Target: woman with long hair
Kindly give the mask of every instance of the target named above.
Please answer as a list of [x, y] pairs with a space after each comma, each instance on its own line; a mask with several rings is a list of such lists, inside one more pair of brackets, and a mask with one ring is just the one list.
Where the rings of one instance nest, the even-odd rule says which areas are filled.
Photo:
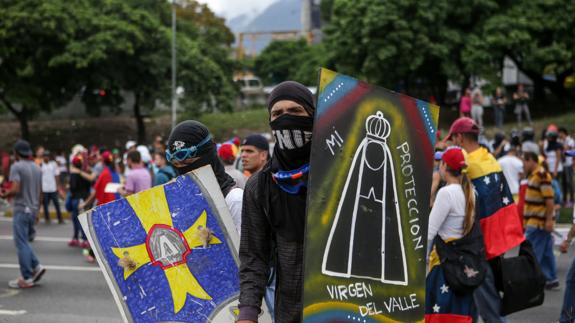
[[475, 222], [475, 193], [471, 181], [466, 172], [467, 168], [463, 151], [460, 147], [449, 147], [442, 153], [439, 168], [439, 172], [442, 179], [446, 184], [437, 193], [435, 201], [429, 217], [428, 244], [428, 258], [429, 270], [426, 283], [426, 322], [436, 322], [448, 320], [454, 322], [470, 322], [474, 312], [474, 307], [472, 293], [464, 294], [454, 293], [446, 282], [434, 243], [437, 238], [447, 242], [459, 239], [471, 232]]

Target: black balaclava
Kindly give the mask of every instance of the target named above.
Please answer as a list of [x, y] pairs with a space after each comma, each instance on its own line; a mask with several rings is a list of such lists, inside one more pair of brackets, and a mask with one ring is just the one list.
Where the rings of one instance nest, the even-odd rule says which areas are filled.
[[296, 169], [309, 162], [311, 150], [311, 137], [313, 125], [313, 118], [315, 110], [313, 95], [306, 87], [299, 83], [292, 81], [286, 81], [275, 87], [268, 98], [268, 109], [270, 112], [275, 103], [282, 100], [290, 100], [299, 104], [308, 112], [309, 116], [294, 116], [285, 114], [269, 123], [276, 141], [273, 154], [272, 163], [272, 171], [280, 170], [285, 171]]
[[304, 165], [309, 163], [311, 148], [311, 134], [315, 109], [313, 94], [304, 86], [294, 81], [288, 81], [280, 84], [272, 92], [268, 100], [268, 110], [270, 111], [274, 104], [281, 100], [290, 100], [302, 105], [310, 116], [304, 116], [282, 115], [272, 122], [270, 122], [270, 126], [274, 133], [276, 141], [272, 158], [262, 173], [260, 185], [264, 188], [263, 195], [264, 208], [269, 210], [269, 221], [274, 231], [288, 241], [304, 242], [307, 188], [303, 188], [296, 194], [290, 194], [283, 190], [274, 182], [273, 173], [279, 171], [287, 171], [297, 169]]
[[[206, 165], [211, 165], [213, 171], [215, 175], [224, 196], [226, 196], [229, 192], [236, 184], [232, 177], [227, 174], [224, 167], [218, 157], [217, 154], [216, 144], [211, 140], [199, 148], [196, 157], [200, 158], [192, 163], [180, 168], [175, 167], [179, 175], [181, 175]], [[205, 125], [197, 121], [191, 120], [180, 122], [171, 132], [168, 141], [168, 148], [171, 154], [181, 149], [188, 148], [199, 144], [210, 135], [209, 131]]]

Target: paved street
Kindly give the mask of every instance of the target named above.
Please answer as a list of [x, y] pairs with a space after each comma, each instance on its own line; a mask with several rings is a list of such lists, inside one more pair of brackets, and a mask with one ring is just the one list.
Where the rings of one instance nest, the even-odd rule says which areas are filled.
[[32, 245], [42, 264], [48, 268], [47, 273], [38, 286], [28, 290], [10, 290], [6, 284], [9, 280], [19, 276], [18, 262], [12, 237], [11, 219], [0, 217], [0, 322], [45, 323], [121, 323], [120, 314], [109, 291], [104, 278], [96, 264], [90, 264], [85, 261], [80, 249], [67, 247], [67, 242], [71, 234], [72, 226], [70, 222], [64, 225], [53, 224], [48, 226], [42, 223], [37, 226], [38, 237]]
[[[72, 229], [71, 223], [46, 225], [41, 222], [37, 227], [38, 236], [33, 246], [40, 260], [48, 269], [39, 286], [29, 290], [12, 290], [7, 287], [7, 281], [19, 275], [16, 253], [12, 240], [11, 219], [0, 217], [0, 322], [45, 323], [112, 323], [121, 322], [119, 312], [108, 289], [103, 276], [96, 265], [86, 263], [79, 249], [67, 247], [67, 242]], [[509, 317], [509, 322], [555, 322], [558, 317], [563, 297], [563, 289], [548, 292], [543, 306], [518, 313]], [[563, 255], [559, 257], [559, 275], [563, 285], [570, 258], [573, 254], [573, 249], [569, 256]]]

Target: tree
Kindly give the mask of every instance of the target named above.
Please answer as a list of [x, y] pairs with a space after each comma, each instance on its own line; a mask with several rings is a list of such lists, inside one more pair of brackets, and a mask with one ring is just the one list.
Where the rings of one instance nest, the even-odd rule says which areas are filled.
[[322, 45], [309, 46], [304, 39], [292, 41], [274, 41], [269, 44], [255, 60], [254, 65], [255, 73], [262, 78], [263, 82], [267, 84], [276, 84], [286, 80], [294, 80], [307, 85], [313, 85], [317, 83], [317, 73], [319, 69], [323, 64], [325, 60], [324, 49]]
[[[568, 99], [575, 100], [575, 95], [564, 88], [565, 79], [575, 73], [575, 39], [572, 34], [575, 29], [575, 5], [574, 1], [548, 0], [523, 0], [513, 1], [501, 6], [478, 27], [477, 33], [470, 38], [465, 50], [466, 64], [469, 70], [488, 75], [500, 69], [504, 58], [508, 57], [534, 82], [536, 93], [539, 97], [543, 97], [545, 87], [561, 99]], [[546, 75], [555, 77], [544, 77]]]
[[[89, 36], [94, 22], [94, 13], [86, 1], [80, 1], [72, 7], [65, 1], [13, 0], [4, 1], [0, 13], [0, 103], [17, 118], [20, 124], [22, 137], [28, 139], [30, 135], [28, 124], [28, 119], [41, 111], [48, 111], [68, 101], [79, 89], [81, 84], [77, 82], [76, 70], [88, 65], [99, 56], [98, 50], [94, 50], [89, 56], [75, 57], [74, 46], [70, 46], [70, 40], [80, 34]], [[103, 39], [93, 38], [93, 44], [96, 48]], [[69, 64], [71, 58], [75, 59], [77, 64]]]
[[[329, 65], [333, 65], [339, 72], [355, 75], [370, 82], [378, 84], [419, 97], [433, 95], [442, 103], [448, 79], [457, 81], [466, 87], [472, 75], [499, 83], [504, 57], [510, 57], [520, 69], [534, 81], [537, 93], [542, 94], [545, 87], [561, 98], [573, 98], [573, 94], [566, 91], [563, 85], [566, 78], [574, 73], [575, 38], [571, 36], [575, 27], [575, 5], [572, 1], [550, 0], [522, 0], [518, 1], [500, 0], [434, 0], [330, 0], [322, 5], [324, 21], [329, 21], [324, 28], [326, 52]], [[555, 79], [543, 75], [554, 75]]]
[[[50, 112], [54, 108], [66, 103], [75, 95], [80, 94], [90, 113], [98, 116], [103, 105], [118, 106], [123, 100], [121, 93], [127, 91], [133, 93], [135, 99], [133, 109], [140, 141], [145, 140], [145, 127], [141, 110], [142, 106], [153, 107], [155, 100], [169, 98], [171, 19], [169, 2], [153, 0], [112, 0], [100, 1], [80, 0], [71, 5], [67, 1], [10, 0], [4, 2], [0, 15], [0, 103], [20, 121], [23, 137], [29, 137], [28, 120], [40, 111]], [[178, 78], [185, 87], [190, 98], [183, 106], [202, 106], [229, 109], [233, 95], [232, 77], [233, 65], [229, 58], [230, 44], [233, 40], [233, 35], [207, 7], [192, 3], [193, 15], [187, 17], [186, 10], [178, 23], [178, 62], [180, 66]], [[100, 90], [106, 91], [106, 95], [100, 95]]]
[[387, 1], [367, 0], [352, 1], [348, 0], [335, 0], [331, 9], [330, 23], [324, 28], [326, 48], [329, 55], [329, 60], [339, 72], [350, 74], [376, 84], [421, 97], [432, 95], [441, 100], [449, 77], [457, 76], [458, 69], [453, 67], [453, 62], [446, 59], [453, 47], [452, 35], [445, 29], [443, 24], [450, 9], [451, 2], [443, 0], [391, 0]]

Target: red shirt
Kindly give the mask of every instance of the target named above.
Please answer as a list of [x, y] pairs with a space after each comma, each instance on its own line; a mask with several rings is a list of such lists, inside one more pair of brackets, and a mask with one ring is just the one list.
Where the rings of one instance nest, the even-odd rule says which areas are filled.
[[119, 198], [118, 193], [106, 193], [105, 190], [107, 184], [112, 183], [119, 183], [119, 177], [117, 173], [111, 171], [109, 167], [104, 167], [104, 169], [98, 178], [94, 186], [95, 192], [95, 196], [97, 200], [97, 205], [101, 205], [106, 203], [111, 202]]

